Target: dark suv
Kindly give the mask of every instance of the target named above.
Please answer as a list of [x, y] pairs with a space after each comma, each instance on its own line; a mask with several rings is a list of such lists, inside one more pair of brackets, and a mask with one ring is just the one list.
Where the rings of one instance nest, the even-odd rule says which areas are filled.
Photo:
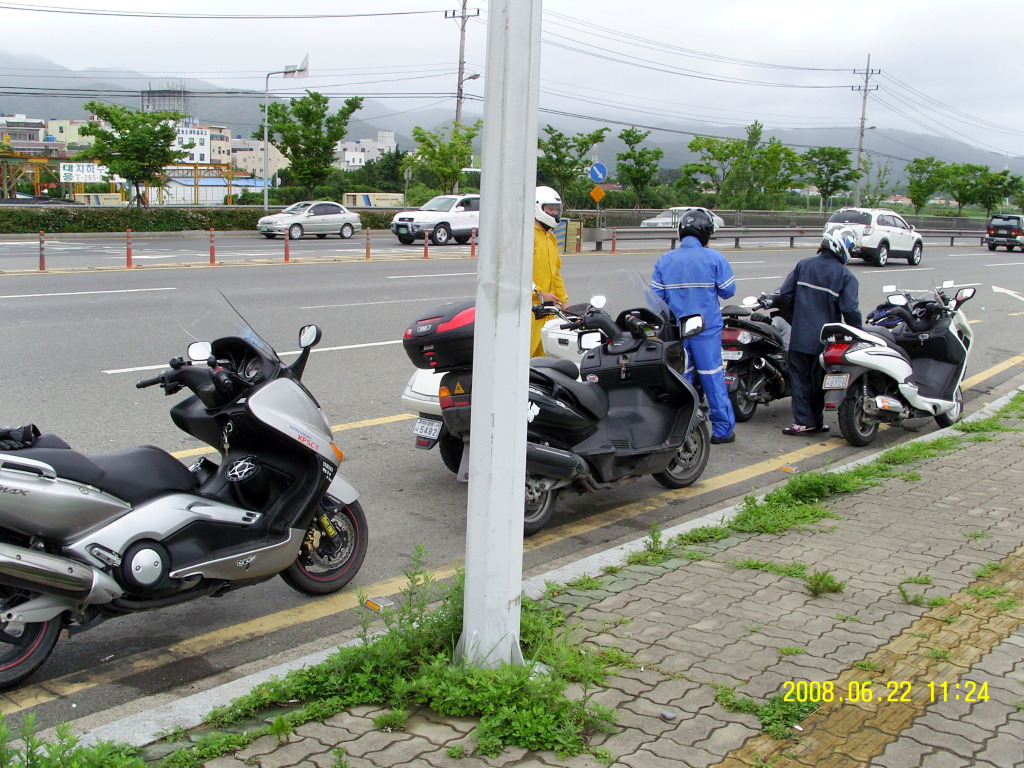
[[1012, 251], [1015, 247], [1024, 252], [1024, 216], [1017, 214], [1007, 214], [1001, 213], [993, 215], [987, 224], [985, 234], [982, 239], [982, 243], [986, 245], [991, 252], [1000, 246], [1005, 246], [1008, 251]]

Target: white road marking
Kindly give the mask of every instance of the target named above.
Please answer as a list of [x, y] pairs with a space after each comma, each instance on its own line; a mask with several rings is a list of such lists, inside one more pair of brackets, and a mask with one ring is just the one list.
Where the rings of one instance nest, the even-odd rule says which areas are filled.
[[159, 291], [164, 291], [177, 290], [173, 287], [166, 287], [162, 288], [150, 288], [107, 290], [55, 293], [24, 294], [20, 295], [0, 295], [0, 299], [11, 299], [28, 298], [51, 297], [86, 295], [111, 294]]
[[752, 280], [763, 280], [780, 279], [780, 276], [759, 276], [755, 277], [735, 278], [735, 282], [745, 281]]
[[[930, 267], [925, 268], [921, 268], [914, 268], [902, 269], [898, 271], [901, 273], [907, 272], [922, 271], [932, 271], [935, 269]], [[892, 269], [883, 268], [882, 269], [868, 270], [865, 272], [866, 274], [877, 273], [892, 272]]]
[[983, 265], [986, 267], [990, 267], [1013, 266], [1017, 266], [1024, 265], [1024, 262], [1016, 262], [1012, 263], [1001, 263], [989, 264]]
[[[176, 254], [156, 255], [141, 254], [133, 252], [133, 260], [144, 260], [167, 259], [172, 259], [176, 257]], [[104, 258], [123, 260], [127, 257], [124, 253], [120, 255], [115, 255], [107, 256]]]
[[[375, 342], [313, 349], [312, 352], [317, 353], [383, 346], [398, 344], [402, 343], [402, 340], [388, 340], [390, 341]], [[127, 373], [140, 372], [154, 370], [161, 370], [167, 368], [167, 364], [118, 369], [104, 370], [101, 372], [109, 375]], [[282, 357], [290, 356], [299, 354], [299, 350], [283, 352], [278, 354]]]
[[439, 277], [462, 276], [476, 275], [476, 272], [471, 272], [469, 273], [455, 273], [437, 274], [415, 275], [404, 275], [388, 276], [384, 279], [415, 279], [427, 277]]
[[458, 300], [470, 299], [474, 296], [455, 296], [455, 297], [421, 298], [402, 300], [392, 300], [372, 302], [306, 306], [299, 308], [304, 310], [364, 306], [371, 306], [391, 304], [395, 304], [414, 303], [428, 301], [442, 303]]

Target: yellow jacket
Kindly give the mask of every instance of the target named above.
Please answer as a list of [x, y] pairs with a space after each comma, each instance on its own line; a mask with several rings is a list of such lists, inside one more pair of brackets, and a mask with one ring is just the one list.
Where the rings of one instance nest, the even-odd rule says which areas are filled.
[[[533, 283], [537, 290], [553, 294], [563, 303], [569, 301], [561, 274], [561, 262], [556, 238], [553, 232], [543, 227], [535, 221], [534, 241]], [[540, 330], [549, 318], [533, 319], [531, 329], [531, 356], [544, 356]]]

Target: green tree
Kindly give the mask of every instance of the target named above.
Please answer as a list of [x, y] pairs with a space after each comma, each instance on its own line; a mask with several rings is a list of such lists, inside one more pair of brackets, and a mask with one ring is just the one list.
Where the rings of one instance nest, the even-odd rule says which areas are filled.
[[734, 155], [730, 172], [723, 180], [720, 206], [738, 209], [774, 210], [784, 205], [786, 190], [794, 184], [794, 179], [802, 172], [802, 163], [798, 153], [775, 139], [763, 143], [763, 125], [756, 121], [746, 128], [747, 136], [745, 141], [735, 142], [732, 147]]
[[[346, 136], [349, 119], [362, 105], [363, 97], [351, 97], [346, 100], [343, 108], [333, 114], [329, 114], [330, 98], [315, 91], [307, 91], [306, 96], [290, 99], [287, 105], [277, 102], [270, 103], [265, 116], [270, 142], [289, 160], [289, 167], [297, 183], [304, 187], [309, 197], [313, 196], [315, 188], [323, 183], [328, 177], [335, 158], [335, 145]], [[253, 138], [263, 138], [263, 123], [253, 134]]]
[[864, 182], [862, 189], [862, 202], [867, 207], [877, 207], [881, 201], [895, 191], [896, 185], [892, 178], [892, 162], [888, 160], [876, 167], [869, 154], [865, 155], [862, 162], [862, 171]]
[[102, 122], [88, 122], [81, 130], [81, 134], [95, 136], [94, 144], [76, 155], [74, 159], [80, 161], [92, 161], [104, 166], [114, 175], [123, 177], [134, 190], [130, 205], [145, 206], [146, 202], [142, 189], [142, 185], [157, 186], [162, 182], [161, 173], [166, 166], [179, 162], [188, 154], [186, 149], [174, 149], [173, 145], [177, 137], [176, 124], [186, 116], [174, 111], [143, 112], [120, 106], [90, 100], [83, 105], [84, 109]]
[[634, 126], [620, 132], [617, 137], [627, 145], [628, 151], [616, 154], [618, 178], [634, 191], [636, 198], [636, 207], [642, 207], [645, 192], [658, 173], [658, 163], [665, 153], [659, 148], [640, 148], [639, 144], [650, 135], [650, 131], [641, 131]]
[[849, 151], [838, 147], [816, 147], [808, 150], [803, 154], [804, 170], [804, 178], [818, 188], [823, 204], [830, 197], [840, 192], [848, 191], [860, 174], [852, 166]]
[[942, 181], [942, 187], [957, 203], [957, 215], [959, 216], [964, 205], [970, 205], [980, 202], [980, 197], [985, 175], [991, 173], [989, 168], [982, 165], [964, 163], [946, 165], [941, 175]]
[[990, 215], [993, 210], [999, 207], [1004, 199], [1011, 196], [1014, 189], [1020, 186], [1022, 177], [1013, 175], [1007, 170], [996, 172], [987, 169], [987, 173], [981, 175], [977, 193], [977, 202], [985, 208], [986, 215]]
[[463, 176], [463, 168], [471, 165], [473, 152], [472, 143], [482, 127], [482, 120], [477, 120], [474, 124], [466, 126], [458, 123], [452, 125], [448, 134], [442, 130], [430, 131], [418, 126], [413, 128], [412, 135], [418, 146], [415, 152], [404, 157], [401, 164], [403, 171], [407, 168], [418, 169], [431, 174], [445, 193], [454, 192]]
[[907, 193], [914, 206], [915, 214], [919, 214], [921, 210], [935, 193], [941, 189], [943, 181], [942, 173], [946, 164], [932, 156], [921, 158], [916, 158], [908, 163], [904, 168], [908, 178], [907, 187]]
[[605, 127], [589, 133], [579, 133], [571, 137], [564, 134], [547, 124], [543, 129], [548, 138], [538, 138], [538, 147], [542, 153], [537, 162], [538, 177], [549, 183], [560, 192], [569, 188], [576, 180], [585, 175], [590, 162], [588, 156], [594, 146], [603, 142], [605, 135], [610, 129]]
[[744, 141], [698, 136], [689, 142], [688, 149], [698, 155], [699, 161], [684, 165], [681, 170], [683, 177], [699, 180], [703, 178], [713, 191], [714, 199], [712, 205], [716, 207], [720, 206], [723, 189], [735, 166], [742, 158], [745, 146]]

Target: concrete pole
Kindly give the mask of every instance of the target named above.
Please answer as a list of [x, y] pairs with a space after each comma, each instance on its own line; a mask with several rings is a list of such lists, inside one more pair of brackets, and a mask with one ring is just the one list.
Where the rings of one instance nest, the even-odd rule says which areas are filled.
[[457, 653], [470, 664], [487, 667], [523, 662], [519, 646], [521, 598], [529, 344], [538, 109], [541, 0], [491, 0], [488, 7], [486, 75], [482, 147], [480, 250], [477, 287], [467, 525], [466, 580], [463, 627]]
[[859, 125], [858, 142], [858, 146], [856, 160], [856, 170], [858, 174], [855, 183], [854, 207], [859, 207], [861, 203], [861, 179], [860, 175], [862, 164], [862, 157], [866, 118], [867, 97], [870, 89], [869, 84], [869, 80], [872, 73], [870, 65], [870, 53], [867, 58], [867, 64], [864, 73], [864, 86], [860, 88], [862, 91], [862, 108]]

